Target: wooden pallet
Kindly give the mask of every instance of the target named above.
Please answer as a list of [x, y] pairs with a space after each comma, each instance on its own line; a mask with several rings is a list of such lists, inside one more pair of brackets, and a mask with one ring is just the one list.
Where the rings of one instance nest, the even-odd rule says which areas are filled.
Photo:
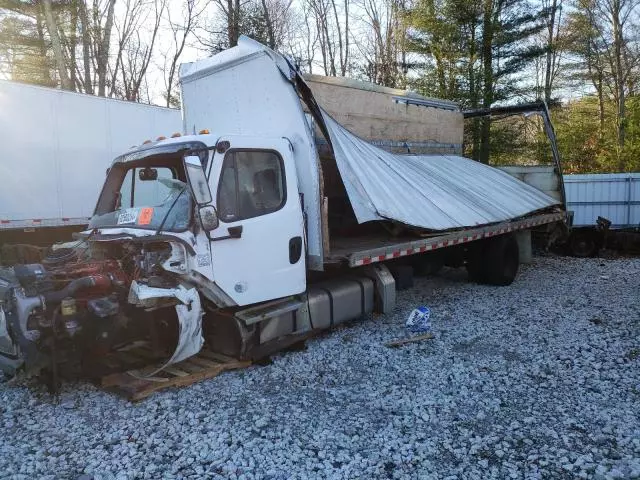
[[249, 367], [251, 361], [242, 361], [206, 350], [195, 356], [178, 363], [169, 366], [156, 373], [160, 365], [155, 363], [146, 367], [119, 373], [112, 374], [102, 377], [100, 385], [103, 389], [113, 392], [126, 398], [131, 401], [139, 401], [157, 391], [173, 387], [186, 386], [218, 375], [224, 371]]
[[141, 341], [135, 342], [124, 347], [109, 353], [91, 366], [93, 371], [88, 375], [94, 379], [101, 378], [111, 374], [124, 372], [130, 370], [142, 368], [148, 365], [158, 363], [164, 358], [168, 358], [166, 353], [153, 352], [148, 342]]

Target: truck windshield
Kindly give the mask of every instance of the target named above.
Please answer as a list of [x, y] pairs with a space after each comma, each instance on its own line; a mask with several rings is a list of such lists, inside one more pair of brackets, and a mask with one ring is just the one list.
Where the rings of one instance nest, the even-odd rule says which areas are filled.
[[152, 165], [147, 161], [142, 165], [116, 164], [109, 172], [105, 185], [99, 199], [94, 216], [90, 221], [89, 228], [109, 227], [155, 229], [159, 228], [163, 220], [167, 216], [162, 229], [166, 231], [183, 231], [187, 229], [191, 218], [192, 202], [181, 162], [172, 162], [162, 161]]

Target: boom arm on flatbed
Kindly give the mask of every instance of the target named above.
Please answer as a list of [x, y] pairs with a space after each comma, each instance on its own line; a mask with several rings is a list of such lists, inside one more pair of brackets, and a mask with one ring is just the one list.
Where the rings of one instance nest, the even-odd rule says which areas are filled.
[[496, 116], [502, 117], [535, 113], [542, 117], [545, 131], [550, 142], [553, 160], [556, 171], [560, 184], [561, 201], [566, 211], [566, 198], [561, 160], [555, 133], [547, 104], [543, 101], [534, 102], [508, 106], [502, 106], [465, 111], [463, 115], [465, 119], [469, 118], [488, 117]]

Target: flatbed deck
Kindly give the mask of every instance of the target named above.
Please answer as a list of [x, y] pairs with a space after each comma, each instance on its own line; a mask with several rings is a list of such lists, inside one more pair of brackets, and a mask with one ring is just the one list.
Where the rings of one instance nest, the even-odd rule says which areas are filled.
[[444, 233], [440, 235], [431, 235], [423, 238], [409, 237], [389, 237], [377, 236], [338, 238], [331, 240], [330, 253], [324, 261], [328, 264], [344, 264], [350, 267], [358, 267], [395, 258], [432, 251], [437, 249], [470, 242], [503, 234], [561, 221], [566, 217], [563, 212], [536, 215], [525, 218], [492, 225]]

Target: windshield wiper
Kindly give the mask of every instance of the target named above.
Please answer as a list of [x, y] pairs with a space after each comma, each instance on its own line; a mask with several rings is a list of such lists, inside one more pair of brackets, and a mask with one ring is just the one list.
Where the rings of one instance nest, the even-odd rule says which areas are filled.
[[186, 191], [187, 185], [185, 184], [168, 209], [155, 233], [155, 235], [159, 235], [163, 228], [165, 223], [168, 218], [169, 215], [172, 211], [178, 200], [185, 191]]

